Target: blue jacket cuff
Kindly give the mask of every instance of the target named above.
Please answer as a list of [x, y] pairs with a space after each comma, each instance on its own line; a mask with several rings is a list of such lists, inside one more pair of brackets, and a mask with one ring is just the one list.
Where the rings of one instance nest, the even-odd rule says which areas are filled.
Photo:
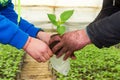
[[12, 39], [9, 43], [11, 45], [19, 49], [22, 49], [24, 46], [27, 40], [29, 35], [22, 31], [23, 30], [18, 29], [18, 30]]
[[35, 37], [36, 37], [38, 32], [40, 31], [44, 31], [40, 28], [32, 27], [31, 26], [27, 32], [27, 34], [28, 32], [30, 36]]

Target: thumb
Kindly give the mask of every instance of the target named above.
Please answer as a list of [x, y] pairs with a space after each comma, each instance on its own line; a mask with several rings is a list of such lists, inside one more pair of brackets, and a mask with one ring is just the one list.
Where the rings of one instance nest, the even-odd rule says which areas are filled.
[[60, 35], [56, 34], [52, 35], [49, 41], [49, 47], [52, 49], [55, 45], [61, 41], [61, 39]]

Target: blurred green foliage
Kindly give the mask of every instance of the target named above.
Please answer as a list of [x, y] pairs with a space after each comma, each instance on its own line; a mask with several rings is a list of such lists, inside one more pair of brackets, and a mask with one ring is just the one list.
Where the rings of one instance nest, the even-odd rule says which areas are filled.
[[116, 47], [105, 48], [99, 49], [92, 45], [90, 45], [81, 50], [75, 52], [75, 54], [77, 58], [76, 60], [71, 60], [71, 69], [68, 75], [66, 76], [62, 75], [58, 73], [56, 73], [57, 77], [57, 80], [120, 80], [120, 50], [115, 48]]
[[18, 50], [15, 48], [8, 45], [4, 45], [0, 44], [0, 80], [14, 80], [16, 76], [16, 75], [19, 71], [19, 66], [21, 62], [22, 56], [23, 58], [24, 52], [22, 50]]

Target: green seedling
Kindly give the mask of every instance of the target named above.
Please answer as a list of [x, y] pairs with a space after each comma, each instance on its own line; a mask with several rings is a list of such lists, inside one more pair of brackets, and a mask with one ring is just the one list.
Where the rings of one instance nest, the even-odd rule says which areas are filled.
[[57, 79], [58, 80], [120, 80], [120, 50], [115, 48], [114, 46], [107, 48], [98, 49], [98, 48], [93, 45], [89, 45], [84, 48], [80, 50], [75, 52], [74, 54], [76, 55], [77, 59], [75, 60], [70, 60], [71, 69], [70, 70], [67, 76], [61, 75], [63, 74], [56, 73]]
[[57, 28], [57, 33], [61, 35], [65, 33], [66, 29], [66, 26], [65, 28], [64, 24], [73, 14], [74, 10], [66, 10], [68, 11], [64, 11], [64, 12], [60, 14], [60, 17], [57, 21], [56, 19], [56, 15], [54, 14], [48, 14], [48, 17], [52, 24], [56, 26]]
[[15, 79], [17, 75], [16, 74], [20, 72], [20, 67], [23, 67], [21, 66], [22, 64], [21, 65], [22, 61], [21, 61], [24, 55], [24, 52], [22, 50], [18, 50], [15, 48], [8, 45], [4, 45], [0, 44], [0, 80], [15, 80]]

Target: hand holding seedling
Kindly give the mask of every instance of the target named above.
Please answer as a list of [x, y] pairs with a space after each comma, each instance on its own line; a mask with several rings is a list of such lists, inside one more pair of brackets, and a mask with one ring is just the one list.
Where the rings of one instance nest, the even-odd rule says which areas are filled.
[[[55, 45], [59, 43], [61, 38], [59, 37], [61, 36], [65, 33], [66, 29], [65, 26], [63, 26], [66, 21], [71, 17], [74, 11], [75, 10], [69, 10], [67, 11], [63, 11], [65, 12], [61, 13], [60, 18], [57, 22], [56, 17], [56, 15], [52, 14], [48, 14], [48, 17], [49, 19], [52, 23], [54, 25], [57, 27], [57, 34], [58, 32], [57, 36], [56, 34], [51, 36], [50, 45], [51, 50]], [[62, 55], [57, 53], [60, 51], [58, 51], [54, 52], [56, 51], [52, 51], [58, 56]], [[56, 39], [57, 40], [52, 40], [55, 38], [53, 37], [58, 37], [54, 39]]]
[[[57, 35], [63, 35], [65, 33], [66, 29], [64, 25], [64, 24], [72, 15], [74, 11], [72, 10], [66, 10], [68, 11], [64, 11], [63, 14], [62, 12], [59, 19], [57, 21], [56, 19], [56, 15], [54, 14], [48, 14], [48, 17], [52, 24], [56, 27], [58, 28], [56, 28], [57, 34], [51, 36], [51, 38]], [[56, 41], [55, 41], [50, 44], [50, 48], [52, 49], [59, 41], [60, 40]], [[57, 55], [56, 52], [55, 54]]]
[[73, 59], [75, 58], [74, 53], [74, 51], [81, 49], [85, 46], [85, 45], [90, 43], [90, 40], [87, 35], [85, 31], [86, 30], [80, 30], [69, 32], [68, 32], [64, 34], [65, 30], [65, 27], [64, 26], [60, 26], [64, 24], [66, 20], [68, 20], [73, 13], [73, 10], [69, 10], [71, 11], [66, 11], [61, 14], [60, 19], [61, 20], [56, 21], [56, 16], [53, 14], [48, 14], [48, 16], [52, 23], [56, 26], [57, 26], [57, 31], [59, 35], [56, 35], [52, 36], [49, 43], [51, 48], [53, 52], [53, 53], [57, 53], [57, 57], [59, 58], [60, 57], [65, 53], [64, 60], [65, 60], [69, 57], [73, 58]]
[[68, 32], [64, 34], [61, 36], [57, 35], [51, 38], [50, 43], [50, 44], [54, 42], [54, 41], [58, 41], [59, 39], [60, 42], [52, 48], [53, 53], [59, 52], [58, 53], [57, 58], [58, 56], [58, 58], [62, 56], [64, 52], [65, 53], [66, 53], [64, 57], [64, 61], [65, 60], [69, 57], [72, 57], [74, 59], [75, 58], [74, 53], [74, 51], [76, 51], [80, 49], [81, 49], [88, 44], [92, 43], [91, 42], [86, 33], [85, 30], [78, 30], [76, 31]]

